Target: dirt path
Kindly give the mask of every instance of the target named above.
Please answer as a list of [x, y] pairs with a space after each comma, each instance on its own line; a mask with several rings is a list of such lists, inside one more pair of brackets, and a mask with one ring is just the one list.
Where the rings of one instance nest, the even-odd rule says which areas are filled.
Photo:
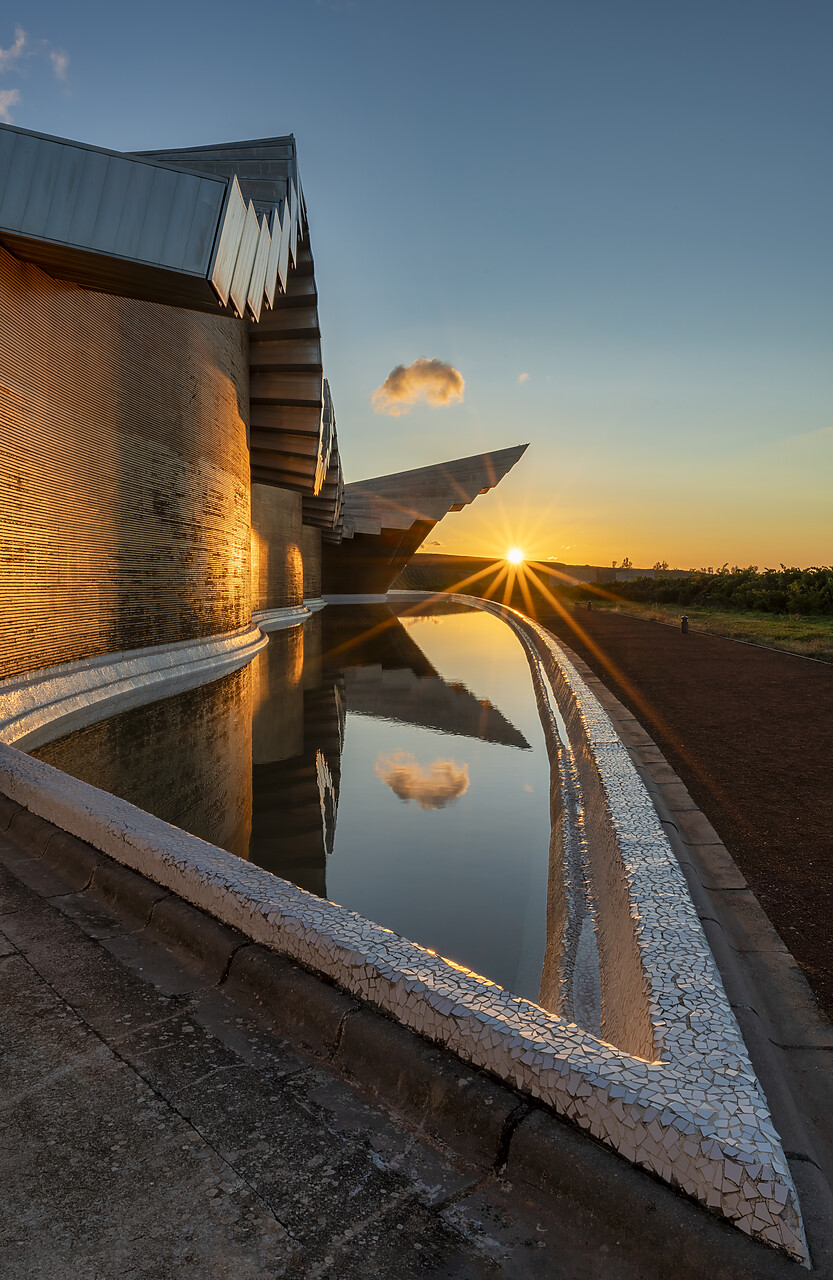
[[674, 627], [618, 614], [571, 609], [568, 619], [552, 613], [538, 614], [539, 620], [572, 647], [629, 707], [660, 746], [722, 838], [793, 955], [801, 963], [827, 1015], [833, 1015], [833, 691], [833, 666], [702, 634], [683, 635]]

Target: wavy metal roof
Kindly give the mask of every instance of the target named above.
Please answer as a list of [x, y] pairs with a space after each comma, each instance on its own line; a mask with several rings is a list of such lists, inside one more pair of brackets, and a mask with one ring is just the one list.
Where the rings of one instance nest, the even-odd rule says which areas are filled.
[[356, 534], [378, 534], [384, 529], [407, 529], [417, 522], [437, 522], [450, 511], [460, 510], [499, 482], [523, 455], [529, 444], [502, 449], [357, 482], [346, 485], [344, 495], [343, 538], [350, 539]]
[[343, 485], [331, 400], [323, 376], [316, 284], [293, 136], [164, 151], [123, 154], [0, 124], [0, 243], [55, 276], [91, 289], [176, 306], [249, 318], [252, 323], [250, 351], [252, 474], [254, 481], [297, 490], [313, 502], [303, 518], [331, 535], [338, 533]]
[[214, 311], [219, 303], [210, 282], [215, 245], [227, 213], [231, 185], [228, 179], [184, 172], [173, 167], [0, 124], [0, 240], [19, 257], [37, 264], [49, 273], [92, 289]]
[[273, 139], [173, 152], [121, 153], [0, 124], [0, 240], [16, 254], [56, 276], [96, 290], [202, 310], [223, 310], [256, 320], [288, 285], [290, 264], [295, 267], [305, 222], [293, 139]]
[[[246, 205], [252, 241], [257, 217], [261, 217], [258, 246], [245, 252], [253, 258], [248, 314], [257, 322], [250, 334], [251, 453], [253, 481], [296, 490], [304, 495], [303, 522], [321, 528], [326, 536], [339, 537], [343, 478], [336, 441], [335, 420], [329, 386], [323, 375], [316, 283], [294, 136], [289, 135], [191, 148], [139, 153], [142, 157], [186, 167], [196, 172], [234, 179], [239, 184], [241, 206]], [[257, 308], [250, 297], [261, 298], [261, 270], [266, 300]], [[237, 307], [234, 280], [228, 289]], [[229, 273], [223, 264], [223, 287]]]

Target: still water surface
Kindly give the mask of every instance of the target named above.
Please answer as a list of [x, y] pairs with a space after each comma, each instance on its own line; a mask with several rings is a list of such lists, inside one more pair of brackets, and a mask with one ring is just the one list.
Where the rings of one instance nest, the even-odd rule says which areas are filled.
[[266, 649], [245, 669], [208, 685], [111, 718], [38, 749], [38, 757], [371, 919], [533, 1000], [538, 1000], [545, 943], [549, 846], [549, 768], [526, 659], [509, 627], [484, 612], [445, 607], [442, 612], [397, 618], [386, 606], [328, 607], [301, 628], [273, 634]]

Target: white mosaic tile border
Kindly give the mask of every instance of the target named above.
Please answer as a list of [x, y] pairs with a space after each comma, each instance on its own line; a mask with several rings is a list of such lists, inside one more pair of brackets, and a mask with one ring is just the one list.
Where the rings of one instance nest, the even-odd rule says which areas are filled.
[[315, 600], [305, 601], [303, 605], [256, 611], [252, 615], [252, 624], [265, 633], [287, 628], [303, 623], [310, 617], [313, 610], [323, 607], [326, 602], [322, 600], [320, 604]]
[[0, 790], [35, 813], [168, 888], [257, 941], [324, 974], [405, 1024], [544, 1102], [624, 1155], [725, 1215], [745, 1231], [809, 1264], [798, 1202], [784, 1154], [678, 868], [640, 781], [596, 699], [548, 635], [514, 615], [510, 625], [534, 644], [555, 684], [562, 682], [572, 705], [562, 704], [588, 795], [596, 784], [609, 789], [605, 803], [632, 897], [634, 932], [649, 968], [645, 980], [658, 1061], [632, 1056], [348, 910], [325, 901], [4, 744], [0, 744]]
[[[653, 1041], [638, 1057], [650, 1057], [656, 1104], [665, 1096], [658, 1129], [668, 1124], [680, 1134], [677, 1141], [649, 1125], [647, 1145], [620, 1127], [618, 1136], [587, 1126], [628, 1156], [722, 1212], [744, 1230], [781, 1246], [801, 1261], [808, 1261], [799, 1208], [788, 1165], [684, 878], [647, 791], [607, 714], [552, 635], [519, 613], [491, 602], [458, 595], [450, 597], [503, 618], [539, 657], [563, 716], [583, 794], [580, 799], [591, 821], [590, 842], [605, 845], [604, 857], [623, 874]], [[431, 599], [428, 593], [390, 592], [391, 603]], [[632, 1057], [620, 1083], [631, 1093], [637, 1059]], [[723, 1171], [713, 1164], [720, 1150], [724, 1158]], [[615, 959], [628, 963], [620, 944]], [[602, 911], [600, 934], [606, 932]]]
[[187, 641], [120, 652], [36, 670], [0, 681], [0, 741], [29, 751], [69, 732], [119, 712], [198, 685], [245, 665], [269, 642], [257, 625], [251, 624], [236, 631], [195, 641]]
[[28, 672], [22, 675], [0, 680], [0, 741], [30, 751], [53, 739], [119, 712], [196, 686], [219, 677], [248, 663], [269, 642], [265, 633], [302, 624], [326, 603], [321, 597], [298, 606], [261, 611], [253, 615], [251, 624], [235, 631], [214, 636], [108, 654]]

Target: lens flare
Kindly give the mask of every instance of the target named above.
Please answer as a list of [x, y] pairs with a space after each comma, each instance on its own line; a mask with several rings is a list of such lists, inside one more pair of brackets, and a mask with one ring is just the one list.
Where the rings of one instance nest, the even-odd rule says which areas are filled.
[[512, 564], [517, 565], [523, 562], [524, 558], [524, 554], [522, 550], [516, 547], [512, 547], [507, 552], [505, 558]]

